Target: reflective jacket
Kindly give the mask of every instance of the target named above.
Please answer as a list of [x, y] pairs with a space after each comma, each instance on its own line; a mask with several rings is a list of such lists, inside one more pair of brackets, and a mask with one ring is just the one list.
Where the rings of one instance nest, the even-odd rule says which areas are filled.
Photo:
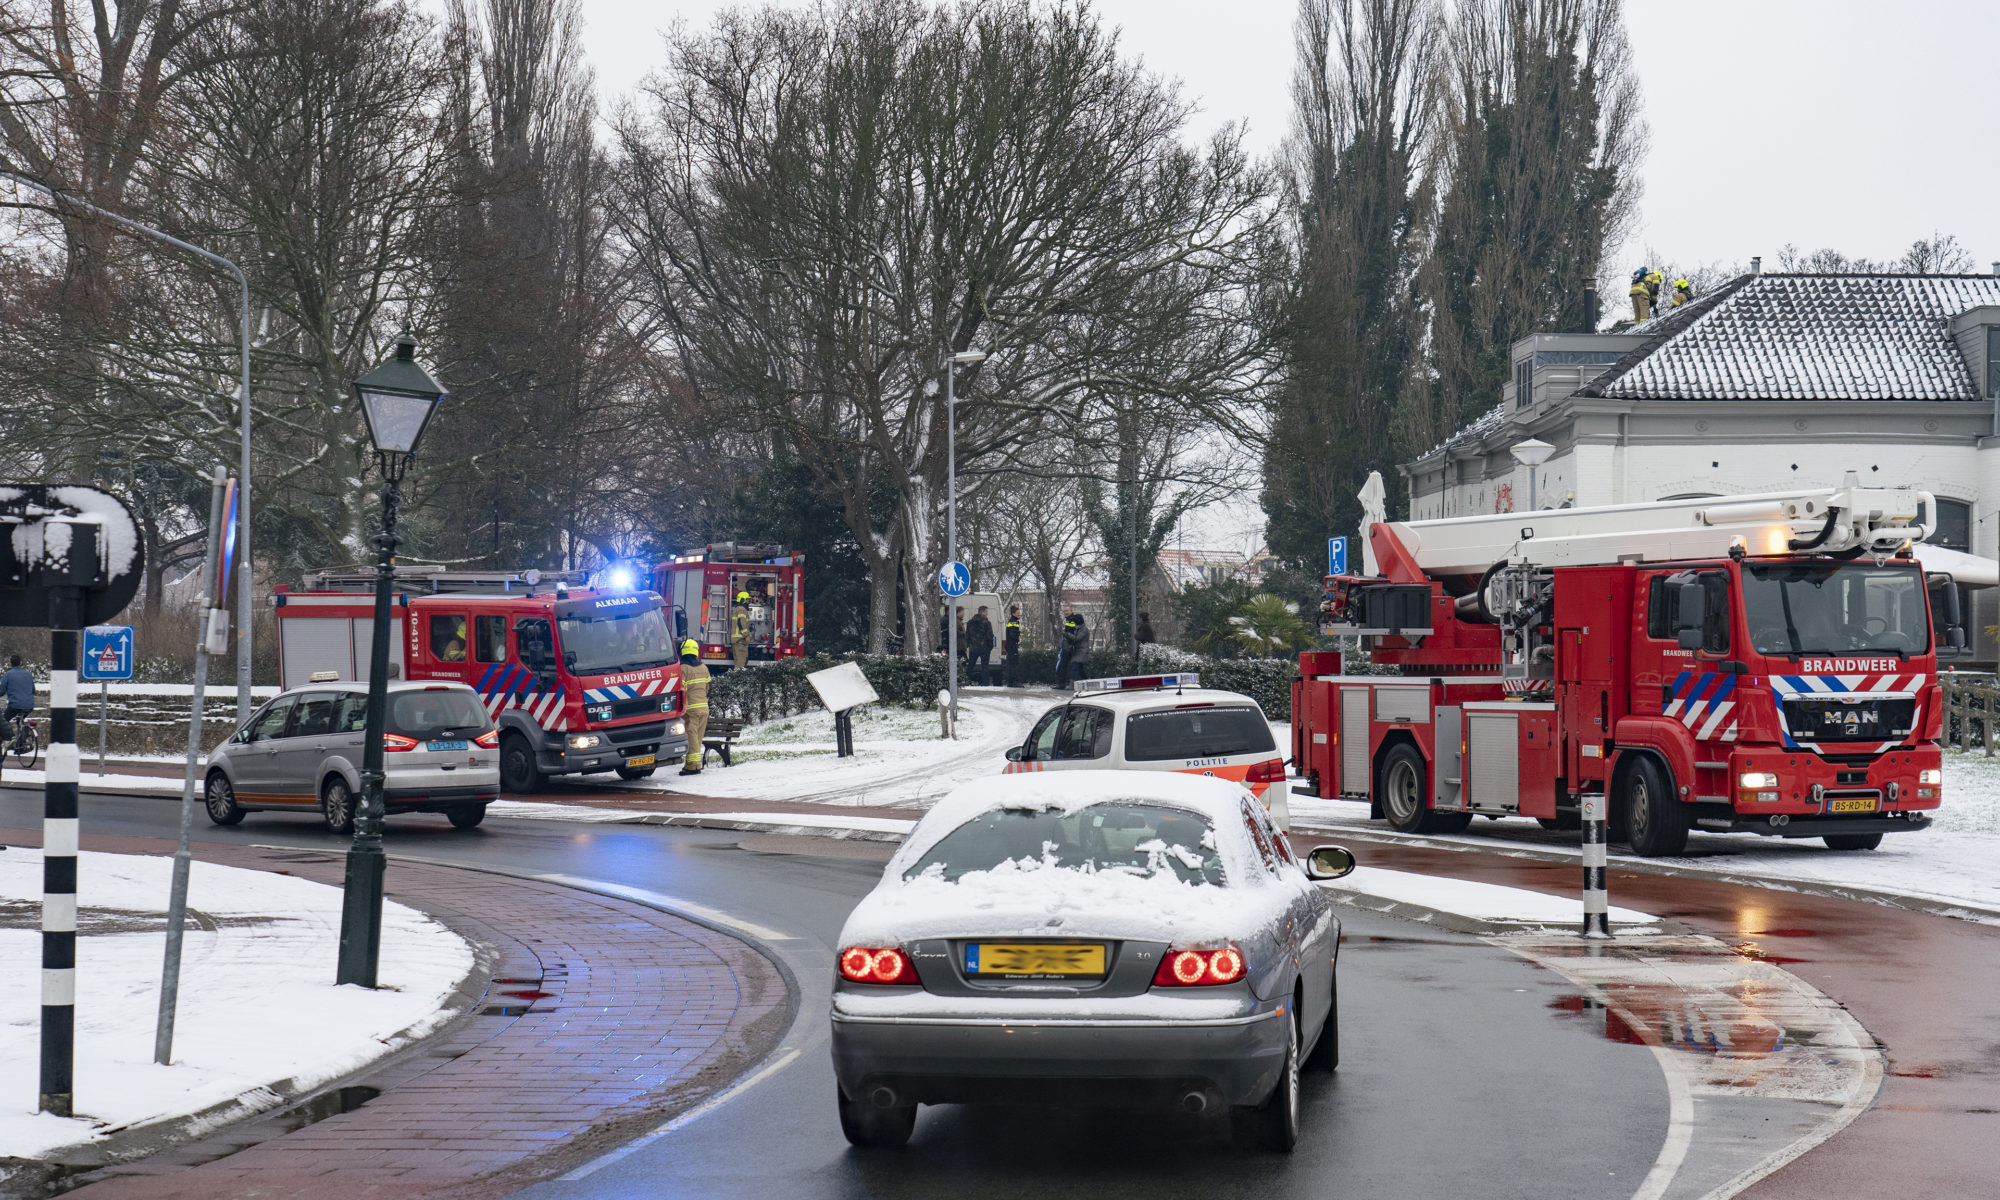
[[748, 641], [750, 632], [750, 616], [748, 608], [740, 604], [732, 607], [731, 620], [731, 641]]
[[686, 703], [685, 707], [688, 712], [707, 712], [709, 705], [708, 697], [712, 676], [707, 666], [698, 663], [691, 666], [684, 664], [680, 668], [682, 684], [685, 692]]

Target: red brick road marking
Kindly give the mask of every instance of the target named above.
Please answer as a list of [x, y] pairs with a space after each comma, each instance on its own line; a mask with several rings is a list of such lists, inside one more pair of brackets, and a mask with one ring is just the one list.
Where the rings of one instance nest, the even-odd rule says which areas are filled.
[[[473, 1015], [442, 1037], [411, 1048], [349, 1083], [381, 1089], [361, 1106], [288, 1132], [280, 1120], [251, 1121], [150, 1160], [103, 1170], [70, 1195], [95, 1200], [214, 1200], [242, 1196], [360, 1200], [372, 1197], [495, 1198], [561, 1172], [648, 1130], [722, 1085], [774, 1045], [785, 1024], [788, 997], [772, 963], [743, 942], [639, 904], [507, 876], [396, 861], [389, 872], [389, 897], [430, 913], [488, 950], [494, 980], [476, 1012], [526, 1010], [519, 1016]], [[336, 856], [199, 845], [200, 858], [233, 866], [274, 869], [338, 886], [342, 861]], [[84, 849], [157, 854], [172, 844], [149, 839], [84, 837]], [[4, 831], [0, 840], [34, 845], [26, 831]]]

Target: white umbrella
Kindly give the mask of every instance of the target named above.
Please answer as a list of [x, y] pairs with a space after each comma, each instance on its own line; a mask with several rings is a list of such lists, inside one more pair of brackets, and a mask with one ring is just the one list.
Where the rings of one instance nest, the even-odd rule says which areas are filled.
[[1361, 558], [1364, 574], [1372, 576], [1379, 572], [1373, 552], [1370, 532], [1374, 524], [1386, 521], [1386, 492], [1380, 472], [1372, 471], [1356, 496], [1361, 502], [1363, 511], [1360, 530]]

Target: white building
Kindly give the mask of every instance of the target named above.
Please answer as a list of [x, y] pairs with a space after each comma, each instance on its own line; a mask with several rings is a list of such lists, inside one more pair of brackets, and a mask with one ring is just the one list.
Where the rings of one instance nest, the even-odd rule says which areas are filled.
[[[1936, 542], [1991, 559], [2000, 553], [2000, 262], [1991, 276], [1749, 274], [1651, 321], [1607, 334], [1534, 334], [1513, 345], [1513, 380], [1503, 388], [1500, 405], [1433, 450], [1400, 468], [1408, 483], [1412, 520], [1527, 508], [1531, 483], [1539, 507], [1594, 505], [1837, 485], [1850, 469], [1866, 484], [1912, 484], [1937, 495]], [[1993, 661], [1994, 591], [1974, 592], [1969, 623], [1977, 661]], [[1534, 471], [1515, 460], [1508, 447], [1533, 436], [1556, 448]]]

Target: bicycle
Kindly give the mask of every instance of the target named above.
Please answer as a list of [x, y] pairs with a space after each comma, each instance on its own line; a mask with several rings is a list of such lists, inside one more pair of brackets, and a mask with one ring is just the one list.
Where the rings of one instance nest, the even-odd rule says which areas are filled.
[[0, 764], [14, 766], [20, 769], [33, 769], [41, 754], [41, 722], [26, 717], [16, 717], [6, 733], [4, 746], [0, 746]]

